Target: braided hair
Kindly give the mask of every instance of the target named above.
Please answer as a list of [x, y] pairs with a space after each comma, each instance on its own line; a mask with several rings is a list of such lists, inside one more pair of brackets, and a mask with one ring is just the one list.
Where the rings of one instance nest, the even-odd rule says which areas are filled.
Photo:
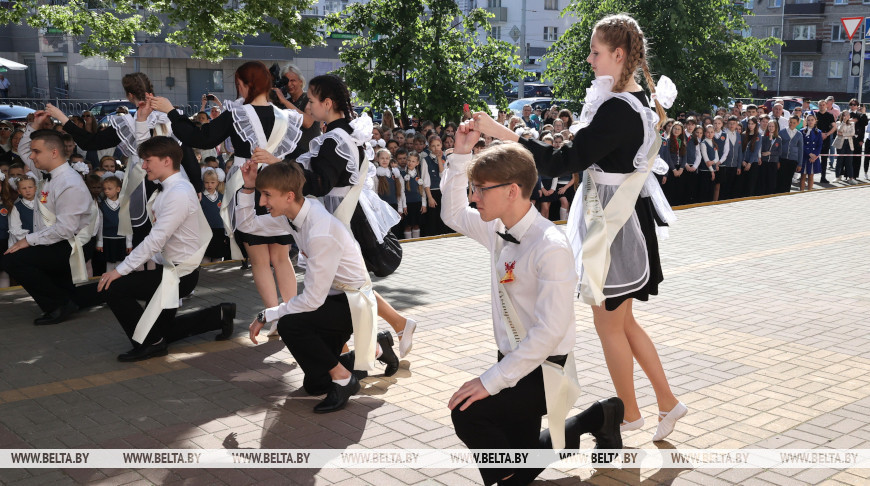
[[310, 91], [322, 101], [328, 99], [332, 100], [334, 110], [342, 114], [348, 120], [352, 119], [352, 108], [350, 92], [344, 81], [338, 76], [331, 74], [324, 74], [311, 79], [308, 86]]
[[[598, 35], [600, 40], [610, 48], [611, 52], [617, 48], [621, 48], [626, 52], [626, 57], [620, 77], [616, 80], [613, 88], [613, 92], [622, 92], [631, 80], [636, 79], [637, 71], [641, 70], [651, 93], [655, 95], [655, 83], [650, 72], [647, 59], [648, 51], [646, 39], [637, 21], [627, 14], [608, 15], [596, 23], [592, 35]], [[658, 130], [664, 124], [667, 117], [663, 107], [655, 100], [656, 111], [659, 117]]]

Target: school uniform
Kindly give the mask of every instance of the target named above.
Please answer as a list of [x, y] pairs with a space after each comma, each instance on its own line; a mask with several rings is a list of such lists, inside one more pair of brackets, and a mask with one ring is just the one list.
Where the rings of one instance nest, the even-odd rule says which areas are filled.
[[[404, 181], [398, 168], [388, 168], [378, 167], [376, 170], [378, 196], [400, 215], [405, 208], [405, 200]], [[398, 222], [391, 230], [397, 238], [402, 238], [402, 233], [401, 222]], [[381, 178], [385, 179], [384, 187], [382, 187]]]
[[[822, 132], [817, 128], [810, 129], [806, 127], [802, 132], [804, 145], [803, 150], [801, 168], [801, 172], [810, 176], [817, 173], [821, 172], [822, 160], [818, 157], [821, 153], [823, 143], [822, 136]], [[817, 156], [814, 162], [810, 161], [811, 153]]]
[[226, 234], [223, 222], [220, 215], [220, 210], [224, 199], [224, 195], [216, 191], [212, 194], [203, 192], [200, 204], [206, 219], [212, 232], [212, 236], [208, 248], [206, 249], [205, 256], [211, 258], [226, 259], [230, 259], [230, 248], [229, 239]]
[[726, 200], [737, 196], [739, 184], [738, 177], [738, 172], [741, 168], [743, 159], [742, 154], [742, 134], [727, 130], [723, 130], [718, 139], [721, 143], [720, 147], [724, 147], [720, 153], [720, 169], [718, 173], [716, 182], [720, 185], [719, 200]]
[[404, 219], [404, 232], [410, 232], [414, 226], [420, 227], [423, 218], [421, 212], [424, 204], [428, 206], [425, 195], [425, 190], [422, 195], [421, 192], [424, 183], [418, 168], [402, 172], [402, 176], [405, 183], [405, 198], [407, 210], [407, 214]]
[[431, 153], [426, 152], [426, 156], [421, 156], [420, 170], [424, 175], [424, 184], [428, 184], [432, 197], [436, 204], [435, 210], [427, 212], [424, 218], [423, 236], [435, 236], [453, 231], [443, 223], [440, 213], [437, 209], [440, 204], [442, 193], [440, 188], [441, 172], [438, 161]]
[[756, 134], [747, 141], [745, 150], [743, 150], [743, 162], [750, 165], [748, 169], [744, 169], [740, 177], [740, 197], [756, 196], [758, 192], [757, 187], [759, 182], [760, 172], [760, 164], [761, 142], [760, 136]]
[[[211, 233], [198, 203], [198, 199], [193, 187], [180, 173], [175, 173], [161, 182], [156, 193], [149, 200], [149, 217], [152, 226], [149, 234], [115, 269], [123, 276], [111, 283], [106, 292], [108, 305], [134, 347], [132, 351], [119, 356], [120, 361], [133, 361], [166, 354], [168, 343], [194, 335], [215, 330], [222, 330], [221, 337], [228, 338], [232, 330], [232, 317], [235, 313], [235, 304], [220, 304], [177, 316], [178, 297], [190, 294], [196, 286], [199, 274], [199, 264]], [[157, 270], [133, 271], [150, 260], [157, 264]], [[149, 301], [144, 310], [138, 300]]]
[[[468, 186], [467, 167], [471, 160], [471, 154], [455, 154], [450, 156], [443, 180], [442, 216], [447, 224], [486, 247], [491, 256], [490, 284], [493, 331], [498, 349], [498, 361], [478, 377], [489, 396], [473, 403], [463, 412], [459, 403], [452, 411], [451, 416], [457, 435], [469, 449], [540, 449], [553, 447], [550, 431], [540, 432], [542, 415], [553, 413], [546, 400], [543, 366], [557, 365], [576, 378], [573, 354], [576, 329], [573, 304], [573, 295], [578, 279], [572, 248], [566, 236], [531, 205], [521, 220], [509, 229], [499, 219], [484, 223], [477, 210], [469, 207], [466, 190]], [[580, 435], [585, 432], [599, 433], [605, 423], [605, 416], [587, 411], [564, 422], [564, 449], [579, 448]], [[528, 483], [541, 471], [506, 468], [480, 468], [484, 484], [490, 485], [513, 473]], [[524, 338], [512, 335], [509, 330], [515, 317], [525, 331]], [[503, 310], [503, 302], [510, 302], [516, 311], [514, 317], [508, 317]], [[605, 444], [597, 434], [600, 447], [621, 448], [621, 441]], [[509, 299], [502, 302], [502, 291]]]
[[701, 152], [701, 146], [703, 139], [697, 141], [694, 137], [690, 137], [687, 143], [686, 158], [686, 167], [690, 166], [696, 170], [692, 171], [686, 169], [681, 177], [685, 180], [682, 181], [682, 204], [690, 204], [696, 202], [696, 198], [698, 182], [698, 170], [700, 169], [702, 161]]
[[34, 231], [33, 220], [35, 204], [35, 200], [29, 201], [20, 198], [15, 201], [11, 212], [8, 215], [8, 243], [10, 246], [22, 239], [28, 234]]
[[847, 157], [851, 160], [854, 177], [857, 179], [860, 176], [861, 162], [864, 158], [866, 168], [870, 156], [868, 148], [869, 144], [865, 143], [865, 135], [868, 125], [868, 115], [859, 113], [856, 111], [850, 111], [850, 115], [854, 120], [855, 134], [853, 140], [854, 154], [860, 153], [862, 146], [865, 146], [865, 155], [860, 157]]
[[772, 139], [766, 133], [761, 140], [761, 153], [770, 152], [770, 155], [762, 155], [760, 158], [760, 164], [759, 185], [757, 191], [757, 195], [765, 195], [774, 194], [776, 190], [778, 167], [780, 163], [780, 154], [782, 146], [782, 142], [779, 135]]
[[63, 163], [46, 175], [38, 174], [42, 182], [37, 188], [39, 214], [33, 218], [33, 232], [24, 236], [30, 246], [4, 257], [3, 263], [7, 273], [21, 284], [46, 315], [62, 309], [67, 316], [77, 307], [73, 301], [75, 293], [70, 257], [74, 239], [88, 227], [93, 202], [89, 191], [82, 178], [69, 164]]
[[[713, 140], [705, 138], [699, 147], [700, 153], [702, 159], [698, 171], [698, 185], [696, 202], [709, 202], [713, 200], [716, 181], [714, 180], [720, 175], [716, 170], [716, 163], [719, 159], [718, 144]], [[709, 167], [706, 162], [714, 162]]]
[[102, 219], [102, 224], [98, 226], [96, 246], [103, 248], [103, 260], [107, 263], [114, 263], [123, 261], [126, 257], [126, 248], [132, 248], [132, 235], [128, 236], [118, 234], [119, 218], [120, 200], [113, 201], [108, 199], [103, 199], [98, 205]]
[[[685, 169], [688, 159], [689, 152], [684, 140], [678, 139], [669, 141], [669, 147], [666, 160], [669, 167], [667, 183], [664, 187], [664, 191], [669, 203], [673, 206], [683, 204], [686, 178], [684, 178], [688, 172]], [[678, 178], [673, 172], [683, 169], [682, 173]]]
[[793, 177], [799, 162], [803, 160], [803, 134], [796, 128], [793, 133], [789, 128], [780, 131], [780, 138], [782, 142], [780, 157], [780, 167], [778, 171], [778, 176], [776, 189], [776, 193], [787, 193], [791, 191]]
[[[303, 387], [310, 395], [319, 395], [327, 392], [333, 384], [328, 371], [337, 366], [342, 348], [354, 331], [355, 310], [351, 306], [347, 292], [362, 292], [371, 285], [359, 245], [345, 226], [314, 198], [306, 198], [293, 221], [283, 216], [256, 215], [254, 209], [254, 195], [239, 192], [236, 201], [236, 217], [256, 231], [266, 223], [265, 218], [270, 218], [282, 226], [293, 237], [306, 259], [305, 285], [302, 292], [277, 306], [266, 309], [263, 314], [267, 323], [278, 319], [278, 331], [288, 349], [304, 373]], [[361, 354], [360, 345], [371, 342], [371, 336], [354, 336], [356, 360], [374, 361], [374, 347], [369, 357]]]
[[4, 252], [8, 249], [9, 243], [9, 218], [10, 210], [1, 204], [0, 205], [0, 270], [5, 270], [3, 264]]

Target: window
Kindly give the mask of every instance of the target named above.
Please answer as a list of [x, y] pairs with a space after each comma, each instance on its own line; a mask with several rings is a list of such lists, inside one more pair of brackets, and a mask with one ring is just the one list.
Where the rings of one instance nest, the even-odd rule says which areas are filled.
[[832, 26], [831, 37], [831, 42], [844, 42], [848, 39], [846, 33], [841, 23], [837, 23]]
[[773, 61], [769, 61], [769, 67], [767, 71], [763, 74], [766, 77], [776, 77], [777, 73], [778, 61], [776, 60], [771, 60]]
[[558, 36], [558, 27], [548, 27], [544, 26], [544, 41], [556, 41]]
[[488, 8], [497, 8], [501, 7], [501, 0], [488, 0], [487, 5]]
[[781, 37], [781, 27], [779, 26], [770, 26], [768, 32], [769, 37], [774, 37], [780, 39]]
[[491, 26], [489, 37], [494, 38], [492, 39], [500, 40], [501, 38], [501, 26]]
[[790, 67], [790, 77], [808, 78], [813, 76], [813, 61], [792, 61]]
[[754, 0], [744, 0], [744, 8], [746, 8], [748, 10], [753, 10], [754, 8]]
[[848, 1], [850, 0], [834, 0], [834, 5], [848, 5]]
[[793, 28], [793, 40], [812, 40], [816, 39], [816, 25], [794, 25]]
[[829, 63], [828, 78], [843, 78], [843, 71], [844, 65], [843, 61], [830, 61]]
[[545, 0], [544, 3], [544, 9], [547, 10], [559, 10], [558, 5], [558, 0]]
[[781, 8], [782, 6], [782, 0], [769, 0], [769, 8]]

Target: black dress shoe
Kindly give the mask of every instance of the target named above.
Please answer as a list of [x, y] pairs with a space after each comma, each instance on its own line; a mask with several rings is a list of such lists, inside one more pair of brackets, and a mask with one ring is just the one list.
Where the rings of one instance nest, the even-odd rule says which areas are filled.
[[143, 345], [127, 353], [119, 355], [117, 359], [122, 362], [134, 362], [149, 359], [153, 357], [166, 356], [168, 353], [168, 344], [165, 339], [160, 342], [155, 344]]
[[379, 361], [386, 365], [384, 375], [388, 377], [393, 375], [399, 370], [399, 359], [392, 348], [394, 342], [391, 333], [388, 331], [380, 331], [377, 336], [377, 341], [381, 348], [382, 353], [378, 360]]
[[248, 261], [248, 259], [243, 259], [241, 264], [240, 266], [240, 270], [245, 270], [250, 269], [250, 265]]
[[830, 182], [826, 179], [822, 179], [821, 178], [820, 183], [828, 184]]
[[78, 310], [78, 307], [73, 301], [69, 301], [51, 312], [46, 313], [34, 320], [34, 324], [38, 326], [43, 325], [50, 325], [64, 322], [69, 316]]
[[620, 425], [624, 416], [624, 404], [617, 396], [612, 398], [601, 400], [597, 403], [601, 405], [604, 417], [602, 427], [597, 431], [592, 433], [596, 440], [596, 444], [595, 449], [622, 449], [623, 447], [620, 430]]
[[230, 339], [232, 336], [234, 324], [234, 320], [236, 313], [236, 303], [221, 303], [220, 306], [222, 325], [222, 332], [215, 336], [215, 340], [222, 341]]
[[348, 384], [343, 386], [333, 383], [332, 388], [328, 393], [324, 400], [314, 407], [313, 411], [316, 413], [329, 413], [343, 409], [351, 396], [359, 392], [360, 388], [359, 381], [352, 373]]
[[347, 353], [341, 354], [338, 359], [341, 364], [355, 376], [358, 380], [362, 380], [368, 376], [368, 372], [364, 370], [354, 370], [355, 356], [355, 351], [352, 350]]

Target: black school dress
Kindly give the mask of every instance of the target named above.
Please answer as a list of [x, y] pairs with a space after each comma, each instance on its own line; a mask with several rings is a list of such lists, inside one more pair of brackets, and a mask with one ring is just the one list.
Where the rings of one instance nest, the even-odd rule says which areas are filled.
[[[643, 142], [644, 127], [640, 115], [626, 102], [617, 98], [611, 98], [603, 103], [588, 126], [579, 130], [571, 142], [566, 142], [557, 150], [542, 142], [520, 138], [519, 142], [532, 153], [538, 170], [544, 177], [557, 177], [583, 171], [596, 163], [604, 172], [629, 174], [635, 171], [634, 159]], [[645, 286], [628, 294], [605, 299], [604, 304], [607, 311], [613, 311], [628, 299], [647, 301], [650, 295], [657, 295], [659, 285], [663, 280], [655, 225], [665, 225], [658, 216], [649, 197], [638, 197], [635, 209], [645, 242], [649, 264], [649, 277]], [[639, 99], [645, 107], [650, 106], [643, 92], [630, 93]]]

